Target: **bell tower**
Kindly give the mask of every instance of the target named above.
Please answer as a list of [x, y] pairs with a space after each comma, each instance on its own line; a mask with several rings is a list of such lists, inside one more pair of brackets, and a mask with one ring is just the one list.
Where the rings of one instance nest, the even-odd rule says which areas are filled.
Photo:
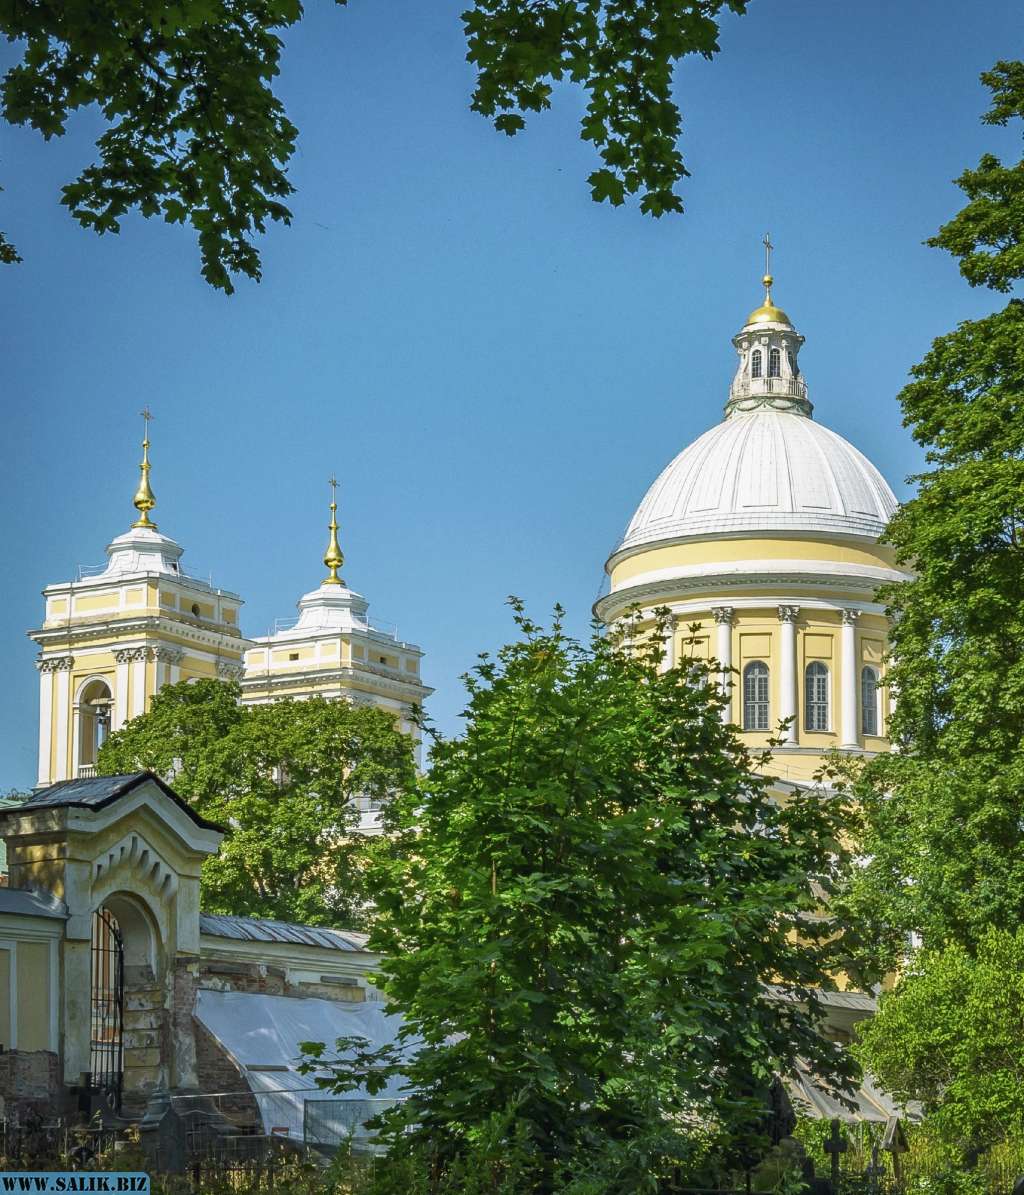
[[154, 695], [167, 683], [199, 677], [240, 678], [246, 643], [237, 625], [241, 598], [189, 573], [181, 566], [182, 546], [159, 532], [150, 515], [157, 502], [150, 484], [149, 437], [150, 412], [145, 410], [139, 484], [132, 503], [139, 515], [128, 530], [106, 546], [107, 564], [99, 569], [80, 568], [76, 580], [51, 584], [44, 589], [45, 611], [42, 626], [28, 633], [41, 650], [37, 660], [40, 683], [38, 785], [94, 775], [97, 751], [106, 735], [147, 710]]

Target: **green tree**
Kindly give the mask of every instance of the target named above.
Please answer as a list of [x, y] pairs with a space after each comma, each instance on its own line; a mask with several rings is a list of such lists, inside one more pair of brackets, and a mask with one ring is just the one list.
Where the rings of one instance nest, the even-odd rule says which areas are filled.
[[603, 1191], [652, 1191], [661, 1166], [693, 1159], [714, 1123], [723, 1134], [759, 1109], [774, 1073], [802, 1058], [831, 1079], [849, 1073], [850, 1059], [816, 1033], [817, 987], [828, 983], [830, 920], [820, 915], [818, 895], [831, 890], [843, 861], [843, 804], [800, 792], [783, 808], [770, 798], [747, 753], [721, 719], [721, 698], [704, 665], [696, 662], [662, 673], [659, 648], [626, 650], [600, 633], [584, 644], [565, 635], [559, 621], [541, 630], [515, 605], [521, 637], [478, 665], [467, 679], [469, 697], [465, 735], [435, 745], [430, 773], [389, 807], [389, 828], [372, 867], [378, 909], [370, 944], [384, 955], [382, 986], [405, 1022], [403, 1036], [420, 1043], [404, 1068], [414, 1091], [399, 1115], [394, 1148], [431, 1151], [438, 1183], [502, 1123], [508, 1125], [510, 1151], [530, 1154], [538, 1193], [602, 1168], [618, 1175]]
[[[901, 508], [886, 532], [900, 560], [916, 572], [915, 580], [882, 590], [893, 619], [891, 681], [899, 697], [893, 727], [901, 751], [870, 764], [858, 785], [868, 824], [863, 850], [870, 862], [858, 872], [845, 907], [865, 931], [858, 961], [863, 974], [876, 976], [898, 964], [912, 931], [933, 951], [953, 943], [972, 949], [990, 925], [1016, 926], [1024, 923], [1024, 823], [1020, 815], [1024, 778], [1024, 301], [1013, 297], [1003, 309], [982, 319], [965, 322], [937, 340], [900, 395], [906, 424], [927, 453], [928, 470], [917, 476], [918, 494]], [[1024, 161], [1007, 166], [989, 154], [957, 180], [970, 202], [929, 242], [957, 256], [968, 282], [1009, 293], [1024, 275]], [[994, 94], [986, 122], [1000, 125], [1024, 117], [1024, 63], [1003, 62], [981, 77]]]
[[903, 1101], [922, 1100], [928, 1126], [949, 1149], [952, 1161], [974, 1164], [979, 1153], [1007, 1140], [1024, 1141], [1024, 1054], [1021, 1049], [1024, 1020], [1024, 928], [1011, 932], [992, 928], [981, 935], [972, 952], [959, 945], [921, 954], [893, 991], [881, 997], [876, 1017], [858, 1026], [857, 1054], [885, 1087]]
[[[180, 0], [172, 5], [151, 0], [64, 0], [60, 3], [0, 4], [0, 33], [23, 48], [21, 60], [6, 73], [0, 92], [3, 116], [13, 124], [29, 124], [48, 138], [64, 134], [69, 117], [82, 108], [97, 107], [108, 126], [97, 140], [98, 159], [63, 189], [62, 202], [82, 225], [99, 233], [116, 232], [129, 210], [193, 226], [198, 238], [205, 279], [230, 294], [237, 273], [260, 279], [260, 258], [253, 239], [272, 222], [289, 223], [287, 166], [298, 136], [273, 88], [284, 46], [280, 36], [303, 17], [301, 0]], [[672, 66], [679, 58], [696, 52], [710, 59], [718, 49], [718, 18], [723, 9], [744, 13], [748, 0], [477, 0], [463, 15], [469, 59], [478, 70], [471, 106], [509, 136], [524, 128], [526, 115], [547, 109], [556, 82], [582, 85], [589, 98], [580, 134], [598, 149], [602, 164], [589, 178], [594, 199], [621, 204], [626, 196], [640, 193], [642, 209], [654, 215], [683, 208], [674, 187], [687, 172], [676, 146], [681, 118], [671, 95]], [[15, 250], [0, 234], [0, 261], [19, 261]]]
[[358, 818], [351, 799], [360, 795], [382, 799], [411, 786], [415, 775], [410, 739], [398, 731], [392, 718], [382, 710], [315, 698], [305, 701], [241, 706], [238, 685], [209, 680], [166, 686], [153, 700], [151, 710], [111, 735], [100, 750], [97, 770], [106, 775], [149, 769], [165, 777], [200, 814], [226, 828], [227, 834], [219, 853], [203, 865], [202, 898], [205, 911], [356, 928], [365, 922], [367, 895], [364, 872], [366, 839], [354, 831]]

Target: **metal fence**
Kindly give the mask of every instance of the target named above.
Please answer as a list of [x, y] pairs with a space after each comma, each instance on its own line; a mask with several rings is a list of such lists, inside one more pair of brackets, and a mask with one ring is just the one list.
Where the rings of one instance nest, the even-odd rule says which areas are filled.
[[304, 1104], [303, 1141], [306, 1146], [320, 1150], [332, 1150], [344, 1144], [354, 1152], [373, 1152], [377, 1133], [369, 1124], [376, 1117], [401, 1101], [394, 1099], [319, 1098], [306, 1100]]

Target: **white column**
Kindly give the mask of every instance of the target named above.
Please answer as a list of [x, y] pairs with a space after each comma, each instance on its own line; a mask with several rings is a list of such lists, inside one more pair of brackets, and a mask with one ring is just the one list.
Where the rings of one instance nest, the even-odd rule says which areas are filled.
[[143, 714], [145, 710], [146, 649], [137, 649], [132, 653], [131, 668], [131, 717], [137, 717]]
[[731, 671], [732, 663], [732, 632], [733, 608], [728, 606], [718, 606], [711, 609], [717, 625], [715, 655], [721, 669], [720, 685], [725, 701], [722, 713], [722, 720], [727, 723], [732, 722], [732, 694], [734, 678]]
[[676, 666], [676, 651], [675, 647], [676, 631], [676, 617], [671, 615], [665, 632], [663, 658], [660, 669], [661, 672], [667, 672]]
[[51, 778], [55, 782], [71, 778], [69, 767], [68, 752], [70, 733], [71, 689], [71, 671], [73, 664], [73, 658], [69, 656], [55, 661], [57, 694], [56, 721], [56, 730], [57, 738], [55, 775]]
[[130, 650], [119, 650], [114, 652], [116, 665], [114, 702], [111, 714], [111, 730], [115, 731], [121, 728], [128, 718], [128, 693]]
[[859, 680], [856, 649], [856, 622], [860, 612], [854, 609], [842, 609], [840, 677], [841, 693], [840, 708], [840, 747], [854, 749], [858, 748], [858, 719], [859, 703], [858, 698]]
[[38, 757], [38, 785], [45, 785], [51, 782], [52, 728], [53, 714], [53, 672], [50, 666], [51, 661], [40, 661], [37, 665], [39, 672], [40, 687]]
[[796, 622], [800, 607], [793, 605], [778, 606], [780, 625], [779, 719], [792, 719], [781, 736], [786, 744], [797, 745], [799, 738], [797, 687], [797, 649]]

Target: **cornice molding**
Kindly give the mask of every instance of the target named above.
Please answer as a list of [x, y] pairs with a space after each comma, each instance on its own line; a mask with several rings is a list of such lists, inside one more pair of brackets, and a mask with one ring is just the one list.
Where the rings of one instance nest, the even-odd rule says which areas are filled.
[[417, 681], [401, 681], [372, 672], [350, 668], [338, 668], [290, 674], [251, 674], [243, 676], [241, 684], [243, 699], [248, 696], [255, 697], [272, 691], [286, 689], [307, 689], [331, 686], [339, 686], [347, 690], [354, 689], [356, 683], [375, 686], [416, 704], [420, 704], [435, 691]]
[[170, 620], [161, 616], [147, 615], [82, 624], [73, 624], [28, 631], [28, 636], [46, 652], [48, 644], [70, 645], [89, 643], [97, 639], [107, 638], [111, 650], [116, 649], [121, 639], [149, 636], [174, 637], [194, 643], [216, 655], [227, 646], [242, 653], [252, 644], [236, 629], [209, 629], [186, 621]]
[[[827, 578], [817, 573], [787, 574], [782, 578], [778, 573], [753, 572], [744, 574], [710, 574], [702, 577], [672, 578], [624, 587], [603, 596], [594, 605], [593, 610], [596, 616], [606, 623], [613, 621], [632, 605], [667, 604], [666, 598], [676, 604], [700, 603], [700, 591], [720, 591], [714, 602], [715, 607], [726, 604], [721, 590], [731, 590], [727, 602], [738, 609], [745, 605], [770, 606], [789, 603], [789, 599], [796, 596], [786, 594], [784, 589], [795, 588], [835, 589], [841, 593], [861, 590], [872, 599], [878, 587], [878, 581], [854, 576]], [[744, 600], [742, 590], [751, 588], [773, 588], [778, 595]], [[834, 603], [818, 599], [821, 608], [836, 609], [850, 608], [849, 597], [837, 597]], [[869, 600], [860, 605], [870, 612], [885, 612], [882, 604]], [[813, 606], [815, 600], [801, 597], [792, 604]]]

